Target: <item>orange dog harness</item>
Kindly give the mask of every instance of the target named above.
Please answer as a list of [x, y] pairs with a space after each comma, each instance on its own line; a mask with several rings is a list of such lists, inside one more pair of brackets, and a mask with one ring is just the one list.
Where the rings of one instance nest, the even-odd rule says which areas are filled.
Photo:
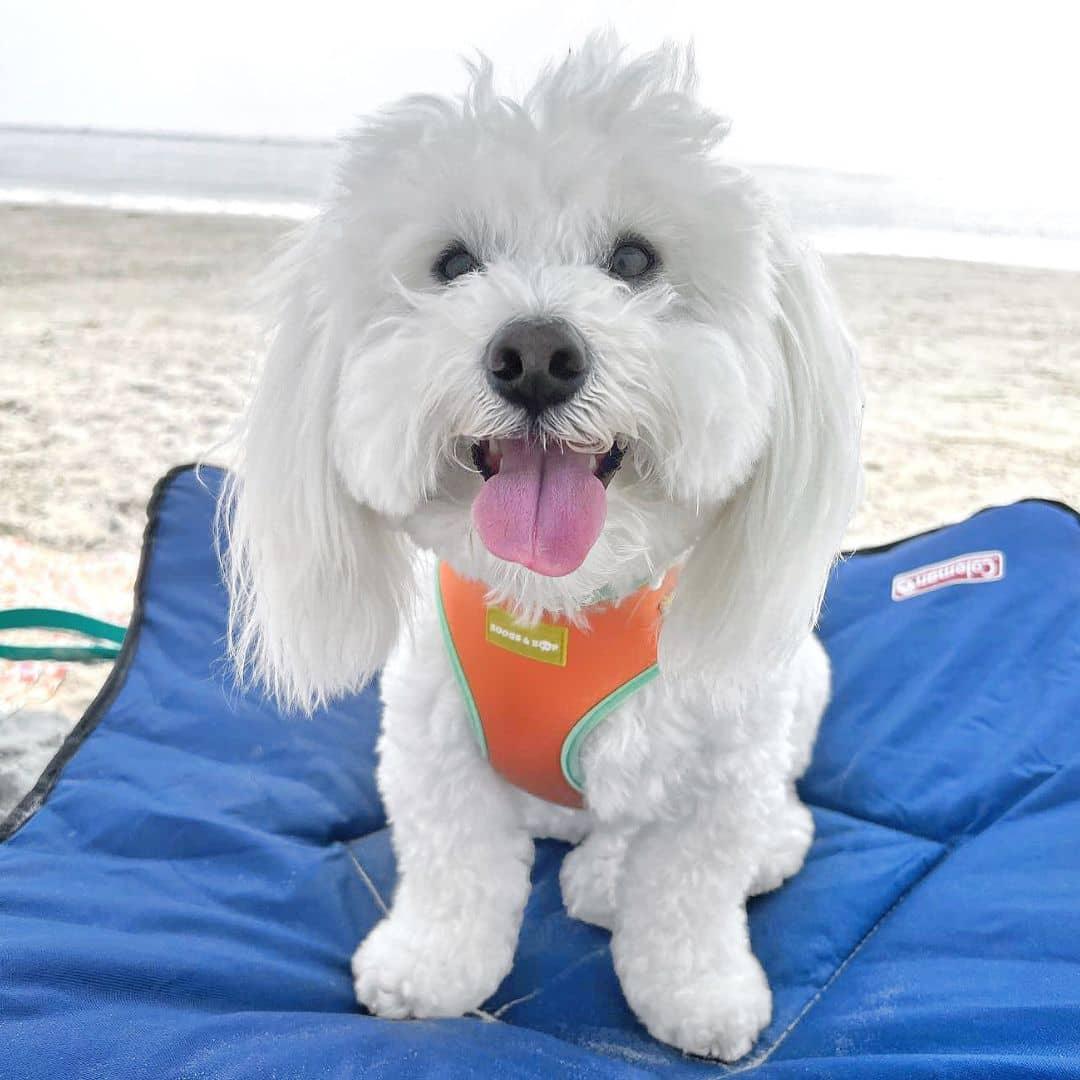
[[597, 605], [588, 612], [588, 628], [578, 628], [562, 617], [548, 619], [531, 628], [517, 623], [505, 609], [487, 604], [484, 584], [462, 578], [443, 562], [438, 571], [437, 600], [445, 643], [480, 747], [496, 770], [515, 785], [545, 800], [573, 807], [583, 807], [579, 754], [584, 738], [622, 701], [657, 675], [657, 643], [662, 607], [674, 589], [676, 573], [670, 571], [658, 589], [642, 588], [616, 605]]

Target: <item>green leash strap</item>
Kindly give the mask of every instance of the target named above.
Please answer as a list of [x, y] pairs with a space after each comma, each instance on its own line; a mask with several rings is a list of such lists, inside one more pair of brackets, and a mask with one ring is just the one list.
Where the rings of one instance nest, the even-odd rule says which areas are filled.
[[0, 632], [25, 629], [62, 631], [76, 634], [91, 640], [91, 644], [76, 646], [20, 646], [0, 643], [0, 659], [13, 660], [50, 660], [90, 662], [100, 660], [114, 660], [119, 656], [126, 632], [123, 627], [77, 613], [47, 608], [20, 608], [0, 611]]

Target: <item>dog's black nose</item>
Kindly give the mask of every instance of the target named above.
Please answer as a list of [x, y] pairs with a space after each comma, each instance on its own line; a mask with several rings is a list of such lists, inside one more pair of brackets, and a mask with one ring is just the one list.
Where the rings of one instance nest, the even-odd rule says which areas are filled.
[[537, 317], [510, 321], [498, 331], [488, 345], [485, 356], [488, 383], [506, 400], [524, 409], [533, 416], [572, 397], [584, 383], [590, 364], [584, 339], [571, 324], [558, 317]]

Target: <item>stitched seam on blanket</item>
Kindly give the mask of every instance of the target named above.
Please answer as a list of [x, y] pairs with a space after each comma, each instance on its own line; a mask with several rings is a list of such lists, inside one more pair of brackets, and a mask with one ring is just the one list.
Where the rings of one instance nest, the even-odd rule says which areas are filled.
[[[533, 999], [570, 972], [591, 959], [607, 950], [608, 946], [605, 944], [577, 958], [539, 986], [529, 992], [501, 1005], [488, 1015], [494, 1020], [502, 1020], [506, 1012], [513, 1007]], [[389, 914], [389, 907], [370, 875], [353, 849], [346, 844], [346, 849], [358, 874], [366, 885], [377, 905], [385, 916]]]
[[368, 889], [378, 907], [384, 916], [389, 916], [389, 907], [379, 891], [373, 880], [360, 860], [350, 846], [344, 846], [358, 874]]
[[816, 992], [812, 995], [782, 1032], [755, 1058], [726, 1070], [723, 1075], [736, 1075], [752, 1071], [765, 1064], [808, 1014], [820, 1001], [878, 931], [900, 906], [959, 849], [987, 835], [1000, 821], [1061, 772], [1066, 767], [1062, 764], [1052, 773], [1042, 778], [1005, 808], [978, 833], [964, 835], [945, 845], [937, 858], [903, 890], [867, 931]]
[[952, 853], [954, 849], [946, 846], [938, 855], [931, 864], [902, 891], [864, 934], [821, 986], [811, 996], [782, 1032], [755, 1058], [743, 1064], [729, 1068], [724, 1075], [735, 1075], [751, 1071], [764, 1064], [782, 1044], [849, 966], [886, 921], [907, 899]]
[[1044, 783], [1052, 779], [1071, 762], [1067, 761], [1053, 765], [1052, 771], [1037, 777], [1028, 787], [1018, 793], [992, 818], [979, 829], [969, 832], [962, 829], [950, 837], [945, 839], [923, 834], [866, 816], [858, 814], [846, 808], [808, 799], [803, 800], [806, 805], [812, 808], [834, 813], [902, 835], [932, 843], [949, 847], [957, 846], [966, 840], [973, 839], [984, 834]]
[[858, 814], [846, 808], [819, 802], [803, 799], [804, 804], [812, 809], [816, 809], [835, 814], [903, 836], [941, 846], [946, 846], [954, 840], [945, 840], [929, 836], [906, 829], [869, 817]]
[[[516, 1006], [536, 997], [556, 981], [593, 957], [605, 951], [606, 945], [591, 951], [570, 964], [555, 975], [546, 983], [529, 992], [501, 1005], [491, 1013], [479, 1008], [470, 1011], [470, 1015], [475, 1015], [485, 1022], [494, 1023], [505, 1022], [503, 1018], [507, 1011]], [[383, 915], [389, 916], [389, 908], [373, 880], [352, 848], [346, 845], [346, 850], [355, 868]]]
[[495, 1010], [494, 1015], [501, 1019], [510, 1008], [536, 998], [579, 967], [609, 950], [609, 945], [606, 943], [591, 950], [570, 963], [531, 991], [506, 1003]]

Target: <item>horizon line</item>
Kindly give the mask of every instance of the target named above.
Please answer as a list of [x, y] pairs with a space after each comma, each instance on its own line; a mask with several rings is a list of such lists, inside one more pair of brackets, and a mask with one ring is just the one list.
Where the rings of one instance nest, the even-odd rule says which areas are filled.
[[[264, 134], [191, 131], [170, 129], [134, 128], [115, 128], [106, 126], [29, 123], [0, 121], [0, 135], [8, 133], [73, 136], [93, 136], [130, 139], [154, 139], [169, 142], [204, 142], [288, 146], [316, 146], [328, 149], [338, 147], [347, 136], [347, 132], [337, 136], [308, 136], [296, 134]], [[858, 170], [783, 161], [748, 158], [740, 155], [731, 155], [730, 160], [742, 167], [780, 169], [810, 174], [823, 173], [854, 179], [879, 181], [900, 179], [892, 174], [862, 169]]]
[[336, 146], [344, 136], [334, 137], [320, 137], [297, 135], [269, 135], [216, 132], [185, 131], [169, 129], [135, 128], [116, 128], [91, 125], [59, 125], [0, 121], [0, 133], [86, 135], [138, 139], [148, 138], [180, 142], [234, 142], [277, 145], [293, 145], [302, 144], [329, 147]]

